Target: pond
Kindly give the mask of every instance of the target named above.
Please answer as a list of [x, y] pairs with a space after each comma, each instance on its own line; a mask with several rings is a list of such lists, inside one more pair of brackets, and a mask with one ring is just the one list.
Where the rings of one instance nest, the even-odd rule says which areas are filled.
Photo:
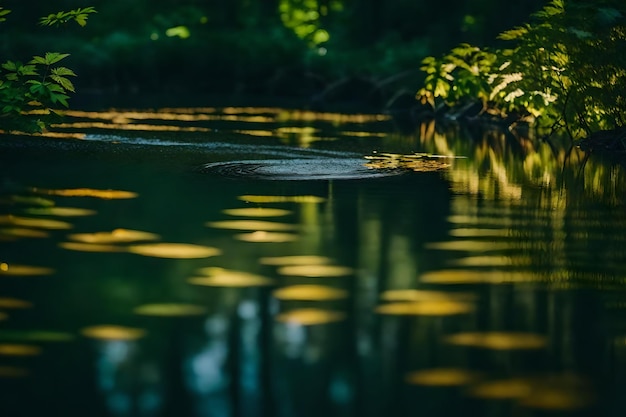
[[621, 166], [535, 139], [516, 138], [498, 131], [426, 125], [407, 129], [396, 119], [383, 114], [318, 112], [270, 107], [175, 108], [72, 112], [46, 136], [0, 136], [0, 413], [7, 416], [196, 416], [200, 417], [423, 416], [622, 416], [626, 411], [626, 176]]

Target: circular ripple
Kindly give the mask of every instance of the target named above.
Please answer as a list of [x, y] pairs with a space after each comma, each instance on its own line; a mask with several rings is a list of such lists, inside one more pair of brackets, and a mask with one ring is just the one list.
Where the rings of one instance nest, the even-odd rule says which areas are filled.
[[262, 160], [248, 160], [210, 163], [203, 166], [200, 170], [205, 173], [212, 173], [233, 178], [251, 178], [273, 180], [318, 180], [341, 179], [363, 179], [384, 177], [401, 174], [403, 170], [384, 170], [372, 169], [365, 166], [365, 160], [358, 158], [312, 158], [310, 159], [284, 159]]

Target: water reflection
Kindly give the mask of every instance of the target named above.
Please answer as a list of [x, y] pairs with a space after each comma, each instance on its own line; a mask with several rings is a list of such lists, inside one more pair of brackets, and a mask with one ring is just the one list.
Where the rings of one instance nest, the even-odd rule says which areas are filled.
[[[426, 124], [407, 134], [387, 131], [391, 120], [383, 115], [342, 115], [280, 109], [235, 107], [138, 111], [70, 112], [70, 123], [56, 127], [66, 134], [89, 126], [88, 141], [40, 142], [46, 158], [27, 157], [18, 136], [1, 145], [0, 233], [0, 390], [8, 395], [7, 410], [15, 415], [38, 416], [53, 408], [67, 410], [67, 415], [248, 417], [459, 415], [482, 416], [619, 415], [624, 408], [621, 392], [626, 382], [626, 318], [623, 313], [626, 255], [625, 175], [622, 168], [590, 159], [582, 170], [580, 150], [554, 151], [548, 144], [527, 138], [516, 142], [503, 133], [466, 134]], [[402, 168], [402, 175], [310, 178], [311, 165], [288, 164], [298, 175], [266, 182], [248, 174], [227, 178], [220, 172], [197, 169], [205, 164], [304, 158], [297, 146], [328, 161], [349, 161], [374, 172]], [[119, 127], [123, 124], [144, 131], [139, 138]], [[51, 385], [74, 395], [48, 395]], [[27, 393], [36, 393], [40, 401], [24, 402]], [[268, 136], [240, 135], [244, 132], [270, 132]], [[83, 398], [80, 409], [71, 406], [75, 398]]]

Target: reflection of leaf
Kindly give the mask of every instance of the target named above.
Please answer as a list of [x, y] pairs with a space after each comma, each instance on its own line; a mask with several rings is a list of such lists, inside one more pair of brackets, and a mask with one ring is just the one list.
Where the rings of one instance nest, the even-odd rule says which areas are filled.
[[369, 160], [364, 166], [373, 169], [400, 169], [409, 170], [417, 172], [429, 172], [442, 170], [451, 167], [449, 160], [455, 157], [445, 157], [422, 154], [403, 155], [399, 154], [379, 154], [374, 156], [366, 156], [365, 158]]

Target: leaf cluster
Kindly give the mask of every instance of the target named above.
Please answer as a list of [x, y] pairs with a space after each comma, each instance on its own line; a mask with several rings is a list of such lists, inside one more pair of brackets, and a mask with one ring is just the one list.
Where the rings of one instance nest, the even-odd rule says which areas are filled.
[[418, 98], [435, 106], [442, 102], [451, 106], [460, 106], [466, 101], [481, 100], [484, 111], [504, 116], [514, 113], [530, 116], [540, 125], [565, 128], [573, 138], [599, 130], [612, 129], [626, 124], [626, 58], [623, 52], [626, 48], [626, 4], [621, 0], [552, 0], [541, 10], [533, 15], [533, 21], [500, 34], [499, 39], [512, 46], [491, 51], [462, 44], [440, 59], [429, 57], [424, 60], [422, 68], [427, 74], [424, 86], [418, 93]]
[[83, 27], [87, 24], [87, 20], [90, 14], [97, 13], [96, 9], [93, 7], [87, 7], [85, 8], [79, 8], [65, 12], [61, 11], [56, 13], [49, 14], [49, 15], [41, 18], [39, 23], [44, 26], [60, 26], [66, 24], [71, 21], [74, 21]]
[[[20, 130], [30, 132], [40, 132], [59, 118], [59, 108], [68, 107], [69, 94], [75, 92], [75, 87], [70, 77], [76, 77], [74, 70], [58, 64], [70, 54], [57, 52], [48, 52], [41, 56], [34, 56], [26, 63], [8, 60], [0, 64], [0, 119], [3, 131]], [[49, 15], [41, 20], [41, 24], [52, 26], [74, 20], [83, 27], [89, 13], [95, 13], [95, 8], [89, 7]], [[0, 7], [0, 21], [4, 20], [3, 16], [11, 12]]]

